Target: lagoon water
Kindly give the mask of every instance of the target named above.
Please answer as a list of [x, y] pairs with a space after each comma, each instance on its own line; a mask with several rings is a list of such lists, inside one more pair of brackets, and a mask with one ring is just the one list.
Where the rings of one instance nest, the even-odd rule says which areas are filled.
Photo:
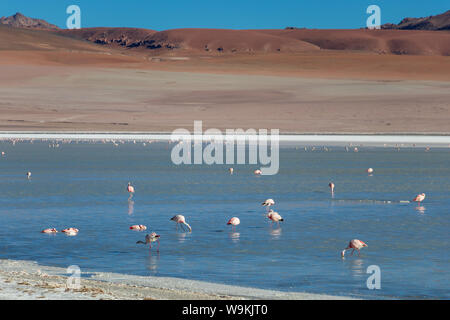
[[[359, 148], [359, 152], [346, 152], [343, 147], [329, 147], [329, 152], [284, 146], [280, 151], [280, 172], [273, 176], [253, 176], [254, 165], [234, 165], [234, 175], [228, 174], [228, 165], [173, 165], [170, 158], [171, 144], [160, 142], [146, 145], [129, 143], [115, 147], [111, 144], [61, 144], [59, 148], [48, 148], [48, 142], [20, 143], [15, 145], [2, 141], [0, 147], [7, 154], [0, 158], [0, 259], [34, 260], [41, 264], [62, 267], [77, 265], [85, 272], [102, 271], [141, 275], [175, 277], [286, 291], [300, 291], [368, 298], [450, 298], [450, 149], [431, 149], [428, 153], [422, 148]], [[147, 233], [128, 230], [132, 224], [143, 224], [161, 235], [160, 253], [135, 243]], [[270, 225], [260, 202], [272, 197], [276, 202], [274, 209], [286, 219], [279, 227]], [[366, 268], [375, 264], [381, 269], [381, 290], [368, 290], [366, 282], [369, 276]], [[359, 256], [348, 253], [342, 260], [340, 253], [354, 237], [368, 243]], [[183, 214], [193, 229], [192, 233], [178, 232], [170, 218], [176, 214]], [[59, 230], [73, 226], [81, 230], [76, 237], [68, 237], [61, 233], [50, 235], [39, 233], [43, 228], [54, 227]], [[425, 201], [419, 209], [416, 203], [403, 203], [421, 192], [428, 194]], [[241, 223], [234, 233], [226, 223], [233, 216], [240, 217]], [[125, 187], [129, 180], [137, 192], [131, 202]], [[328, 187], [330, 180], [336, 184], [335, 197], [331, 197]], [[371, 177], [366, 172], [368, 166], [376, 170]], [[28, 171], [33, 173], [29, 181], [24, 174]]]

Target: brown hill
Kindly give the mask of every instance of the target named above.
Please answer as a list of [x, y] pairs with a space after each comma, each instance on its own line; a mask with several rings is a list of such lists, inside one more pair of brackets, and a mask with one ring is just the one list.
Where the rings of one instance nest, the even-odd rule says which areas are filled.
[[319, 49], [317, 46], [297, 39], [289, 39], [248, 30], [201, 29], [176, 29], [159, 32], [145, 29], [117, 28], [95, 28], [91, 29], [69, 30], [61, 30], [59, 34], [72, 36], [99, 44], [108, 45], [118, 45], [128, 48], [137, 48], [155, 50], [158, 55], [162, 52], [175, 50], [188, 51], [195, 53], [237, 53], [241, 52], [250, 53], [291, 52], [297, 52], [314, 51]]
[[365, 29], [351, 30], [322, 30], [300, 29], [288, 29], [286, 30], [258, 30], [258, 32], [286, 38], [290, 38], [303, 41], [314, 44], [322, 49], [335, 50], [353, 50], [374, 52], [386, 54], [434, 55], [450, 56], [450, 32], [439, 32], [420, 30], [369, 30]]
[[16, 13], [16, 14], [9, 17], [0, 17], [0, 24], [12, 26], [12, 27], [32, 29], [47, 30], [59, 30], [60, 28], [43, 20], [27, 17], [20, 13]]
[[382, 25], [382, 29], [390, 29], [413, 30], [450, 30], [450, 9], [444, 13], [439, 15], [432, 16], [419, 18], [404, 18], [398, 25], [390, 23]]

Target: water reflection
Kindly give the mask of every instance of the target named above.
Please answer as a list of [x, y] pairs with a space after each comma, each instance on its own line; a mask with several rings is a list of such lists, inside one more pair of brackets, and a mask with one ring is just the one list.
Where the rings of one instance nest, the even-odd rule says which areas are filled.
[[239, 242], [240, 237], [240, 233], [238, 232], [231, 232], [230, 231], [229, 236], [232, 242]]
[[181, 233], [177, 232], [176, 234], [178, 241], [178, 242], [182, 243], [186, 241], [187, 233], [183, 233], [185, 232]]
[[132, 215], [134, 212], [134, 201], [130, 200], [128, 202], [128, 215]]
[[270, 235], [272, 236], [272, 240], [276, 240], [279, 239], [282, 233], [282, 231], [281, 227], [277, 227], [279, 228], [271, 228], [270, 231]]
[[350, 268], [350, 271], [354, 277], [361, 277], [366, 274], [366, 273], [363, 266], [364, 262], [363, 259], [358, 258], [354, 259], [350, 259], [352, 258], [348, 259], [348, 264]]
[[423, 206], [419, 206], [415, 207], [415, 210], [419, 211], [418, 212], [423, 214], [424, 213], [425, 213], [426, 208]]
[[148, 270], [153, 271], [157, 271], [159, 261], [160, 255], [159, 257], [159, 252], [154, 252], [150, 251], [150, 255], [149, 253], [147, 260], [146, 258], [146, 265]]

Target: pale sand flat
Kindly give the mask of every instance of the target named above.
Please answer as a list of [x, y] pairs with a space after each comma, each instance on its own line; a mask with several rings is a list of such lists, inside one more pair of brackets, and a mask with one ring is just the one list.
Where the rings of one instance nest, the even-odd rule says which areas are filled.
[[115, 299], [126, 300], [130, 299], [173, 300], [183, 299], [190, 300], [223, 300], [228, 299], [249, 300], [256, 299], [309, 300], [352, 299], [347, 297], [317, 294], [290, 292], [284, 292], [226, 285], [174, 278], [134, 276], [114, 273], [91, 273], [81, 278], [80, 289], [68, 289], [66, 270], [62, 268], [42, 266], [30, 261], [0, 260], [0, 299], [35, 299], [39, 300], [66, 299]]

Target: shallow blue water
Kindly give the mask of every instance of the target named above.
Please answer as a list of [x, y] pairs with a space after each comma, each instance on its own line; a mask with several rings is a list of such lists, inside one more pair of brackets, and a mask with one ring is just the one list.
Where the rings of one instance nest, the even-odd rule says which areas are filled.
[[[141, 275], [168, 276], [288, 291], [301, 291], [374, 298], [450, 298], [449, 222], [450, 204], [450, 149], [435, 149], [425, 153], [424, 149], [360, 148], [359, 153], [347, 152], [341, 147], [331, 147], [329, 152], [287, 148], [280, 149], [280, 172], [273, 176], [253, 176], [256, 166], [234, 165], [234, 175], [229, 174], [225, 165], [173, 165], [170, 160], [171, 146], [164, 142], [147, 145], [129, 143], [115, 147], [110, 144], [62, 144], [60, 148], [48, 148], [48, 143], [19, 143], [14, 146], [0, 141], [0, 150], [7, 153], [0, 161], [0, 259], [35, 260], [42, 264], [64, 267], [75, 264], [85, 271], [105, 271]], [[143, 224], [161, 235], [160, 253], [135, 243], [144, 238], [145, 233], [128, 230], [131, 224]], [[279, 228], [269, 223], [260, 204], [268, 197], [276, 200], [275, 210], [286, 219]], [[339, 253], [355, 237], [369, 244], [358, 256], [348, 256], [342, 261]], [[368, 290], [366, 268], [377, 264], [381, 270], [381, 290]], [[40, 234], [41, 230], [48, 227], [62, 228], [72, 226], [81, 230], [76, 237]], [[176, 214], [183, 214], [193, 229], [192, 233], [177, 232], [174, 223], [169, 219]], [[410, 199], [422, 191], [428, 195], [420, 211], [415, 204], [398, 202]], [[241, 221], [235, 233], [226, 225], [227, 219], [237, 215]], [[125, 186], [131, 181], [137, 190], [133, 202], [129, 202]], [[329, 196], [328, 181], [336, 183], [336, 193], [334, 199]], [[373, 177], [364, 172], [369, 167], [376, 169]], [[26, 171], [32, 171], [32, 178], [29, 182], [25, 176]]]

